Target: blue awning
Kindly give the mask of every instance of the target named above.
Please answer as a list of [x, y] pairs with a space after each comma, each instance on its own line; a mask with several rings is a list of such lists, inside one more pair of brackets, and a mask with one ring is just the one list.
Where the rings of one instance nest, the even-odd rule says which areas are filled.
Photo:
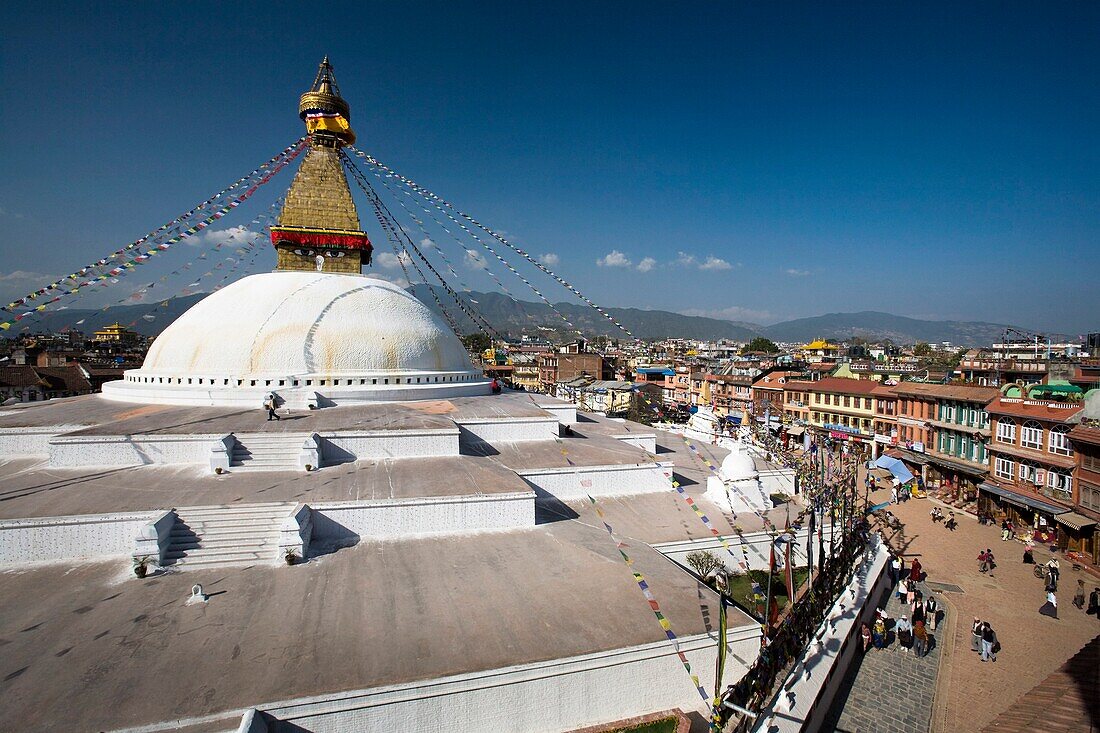
[[992, 483], [984, 482], [979, 485], [979, 489], [986, 492], [1000, 496], [1012, 503], [1045, 512], [1052, 515], [1064, 514], [1070, 510], [1044, 502], [1040, 500], [1011, 491]]
[[913, 475], [901, 460], [885, 455], [881, 455], [874, 463], [875, 466], [889, 470], [893, 476], [903, 484], [913, 479]]

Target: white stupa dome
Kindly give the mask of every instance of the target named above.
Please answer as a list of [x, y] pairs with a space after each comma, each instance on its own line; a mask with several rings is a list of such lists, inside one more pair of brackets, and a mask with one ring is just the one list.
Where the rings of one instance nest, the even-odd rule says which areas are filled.
[[721, 465], [721, 473], [725, 480], [734, 481], [752, 480], [758, 478], [758, 473], [754, 460], [742, 444], [738, 442], [734, 446], [730, 454], [726, 456]]
[[375, 400], [419, 399], [487, 393], [486, 380], [472, 364], [460, 340], [435, 313], [402, 288], [378, 278], [358, 275], [281, 271], [248, 276], [197, 302], [154, 340], [141, 369], [127, 371], [123, 380], [104, 385], [104, 396], [116, 400], [173, 404], [260, 404], [265, 393], [274, 392], [287, 403], [308, 402], [315, 393], [329, 404]]

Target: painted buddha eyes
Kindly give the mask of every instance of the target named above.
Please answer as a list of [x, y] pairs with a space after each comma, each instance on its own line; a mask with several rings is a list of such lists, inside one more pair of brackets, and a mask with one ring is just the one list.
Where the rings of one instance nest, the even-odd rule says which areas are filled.
[[326, 252], [325, 251], [325, 256], [329, 258], [336, 258], [345, 257], [346, 253], [343, 251], [337, 251], [331, 250]]
[[[307, 256], [311, 257], [319, 253], [316, 250], [307, 248], [298, 248], [293, 250], [293, 253], [300, 256]], [[338, 258], [345, 257], [347, 253], [340, 250], [330, 250], [321, 252], [326, 258]]]
[[317, 253], [312, 249], [305, 249], [300, 248], [293, 250], [294, 254], [302, 256], [312, 256]]

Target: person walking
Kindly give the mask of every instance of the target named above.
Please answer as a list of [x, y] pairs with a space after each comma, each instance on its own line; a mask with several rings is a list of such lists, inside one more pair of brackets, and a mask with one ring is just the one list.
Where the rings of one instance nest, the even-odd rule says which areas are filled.
[[979, 563], [979, 568], [980, 572], [984, 574], [988, 571], [988, 551], [982, 549], [976, 559], [977, 559]]
[[1056, 586], [1060, 578], [1060, 564], [1057, 557], [1052, 557], [1047, 564], [1051, 578]]
[[902, 602], [906, 602], [908, 591], [906, 579], [904, 577], [899, 580], [897, 591], [897, 596], [898, 600]]
[[891, 552], [891, 560], [889, 566], [889, 575], [891, 582], [891, 587], [895, 587], [900, 578], [901, 568], [901, 563], [898, 557]]
[[923, 621], [915, 621], [913, 625], [914, 647], [914, 652], [919, 659], [927, 654], [929, 641], [929, 637]]
[[934, 595], [931, 594], [925, 602], [925, 617], [929, 630], [935, 631], [937, 626], [937, 615], [939, 610], [937, 601], [935, 599]]
[[976, 617], [975, 617], [972, 624], [971, 641], [971, 650], [975, 652], [981, 652], [982, 648], [982, 637], [983, 623]]
[[898, 504], [898, 491], [896, 487], [893, 487], [891, 490], [890, 500], [892, 504]]
[[872, 642], [872, 634], [868, 624], [864, 622], [861, 629], [862, 648], [865, 653], [868, 650]]
[[1088, 607], [1085, 614], [1097, 616], [1100, 620], [1100, 587], [1095, 587], [1089, 597]]
[[923, 594], [918, 590], [914, 593], [914, 598], [910, 606], [910, 612], [912, 616], [912, 621], [914, 624], [918, 621], [922, 621], [927, 625], [926, 611], [923, 599]]
[[277, 405], [276, 396], [272, 393], [268, 393], [265, 397], [263, 405], [267, 412], [267, 421], [274, 419], [277, 421], [281, 420], [281, 419], [275, 410]]
[[981, 644], [982, 648], [981, 655], [981, 661], [996, 661], [996, 655], [994, 648], [997, 643], [997, 638], [995, 632], [987, 621], [982, 625], [981, 636]]
[[1009, 532], [1007, 520], [1002, 520], [1001, 525], [1001, 541], [1007, 541], [1009, 537]]
[[1073, 605], [1083, 611], [1085, 603], [1085, 587], [1083, 579], [1078, 579], [1078, 586], [1075, 593], [1073, 601]]
[[1050, 617], [1056, 620], [1058, 619], [1057, 610], [1057, 599], [1054, 591], [1048, 589], [1046, 596], [1046, 601], [1039, 610], [1040, 614]]
[[919, 559], [915, 558], [911, 564], [910, 573], [910, 579], [911, 583], [919, 583], [922, 579], [922, 566]]
[[895, 626], [895, 630], [898, 640], [900, 646], [905, 649], [911, 648], [913, 641], [913, 626], [906, 616], [903, 614]]

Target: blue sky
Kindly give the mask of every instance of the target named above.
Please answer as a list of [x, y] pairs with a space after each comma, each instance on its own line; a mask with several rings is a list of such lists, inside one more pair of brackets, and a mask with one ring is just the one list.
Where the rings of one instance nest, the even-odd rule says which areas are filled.
[[[303, 133], [295, 104], [324, 54], [330, 54], [363, 148], [539, 254], [550, 254], [564, 276], [601, 304], [667, 309], [764, 322], [837, 311], [880, 310], [918, 317], [988, 320], [1073, 333], [1100, 329], [1100, 6], [1094, 3], [794, 4], [705, 3], [555, 4], [328, 3], [322, 15], [288, 4], [4, 5], [0, 87], [5, 114], [0, 183], [0, 296], [14, 296], [132, 241], [236, 179]], [[450, 256], [471, 288], [488, 288], [491, 281], [456, 248]], [[286, 174], [237, 217], [248, 219], [290, 182]], [[360, 217], [374, 240], [383, 238], [364, 204]], [[553, 301], [567, 296], [546, 280], [544, 291]], [[503, 280], [519, 296], [524, 285]]]

